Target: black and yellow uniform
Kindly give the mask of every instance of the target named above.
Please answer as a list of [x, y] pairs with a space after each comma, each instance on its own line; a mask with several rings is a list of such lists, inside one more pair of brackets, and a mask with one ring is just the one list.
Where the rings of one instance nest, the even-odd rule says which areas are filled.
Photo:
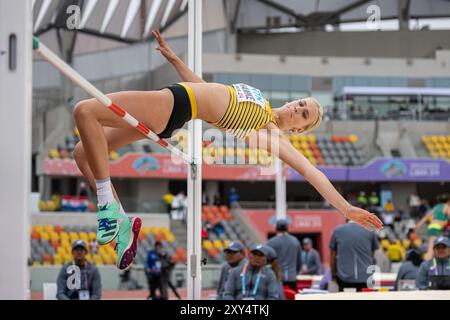
[[252, 130], [258, 130], [262, 128], [270, 122], [277, 123], [271, 109], [270, 104], [262, 95], [259, 90], [244, 84], [232, 84], [234, 85], [228, 86], [231, 97], [226, 112], [220, 120], [212, 124], [220, 129], [237, 137], [242, 140], [249, 135]]
[[184, 83], [178, 83], [167, 87], [172, 93], [174, 97], [174, 102], [173, 109], [165, 129], [159, 134], [159, 138], [170, 138], [175, 130], [183, 127], [185, 123], [197, 117], [197, 105], [195, 97], [191, 88]]
[[[226, 87], [228, 87], [231, 97], [226, 111], [220, 120], [211, 124], [241, 139], [243, 139], [249, 135], [252, 130], [258, 130], [262, 128], [270, 122], [277, 123], [271, 109], [270, 104], [262, 95], [261, 91], [245, 84], [234, 84]], [[195, 97], [191, 88], [183, 82], [166, 87], [174, 94], [174, 103], [173, 110], [165, 129], [158, 135], [162, 138], [169, 138], [175, 130], [180, 128], [188, 121], [197, 117], [197, 105]]]

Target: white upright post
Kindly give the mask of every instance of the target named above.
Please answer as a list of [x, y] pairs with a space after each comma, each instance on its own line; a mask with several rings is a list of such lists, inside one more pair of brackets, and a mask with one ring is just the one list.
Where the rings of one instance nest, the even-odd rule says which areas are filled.
[[0, 256], [3, 262], [0, 271], [0, 299], [29, 299], [29, 278], [27, 260], [29, 253], [29, 200], [31, 189], [31, 121], [32, 113], [31, 109], [32, 93], [31, 89], [32, 69], [32, 50], [31, 1], [1, 0], [0, 5], [0, 149], [2, 153], [0, 160], [0, 199], [1, 207], [0, 214], [1, 218], [0, 229]]
[[277, 157], [275, 157], [276, 177], [276, 216], [277, 220], [286, 219], [286, 184], [286, 180], [283, 174], [282, 165], [282, 161]]
[[[202, 176], [202, 124], [201, 120], [196, 119], [188, 123], [189, 134], [188, 143], [188, 154], [194, 159], [195, 165], [188, 165], [188, 179], [187, 184], [188, 188], [187, 192], [188, 196], [187, 233], [187, 253], [188, 257], [187, 266], [187, 295], [189, 300], [201, 300], [201, 256], [202, 252], [201, 247], [201, 208]], [[189, 0], [188, 15], [189, 26], [188, 29], [188, 65], [198, 76], [202, 77], [202, 0]]]

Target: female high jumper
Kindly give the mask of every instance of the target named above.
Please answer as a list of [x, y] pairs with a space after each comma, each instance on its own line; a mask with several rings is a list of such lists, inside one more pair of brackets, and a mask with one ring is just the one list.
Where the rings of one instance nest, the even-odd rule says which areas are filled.
[[[332, 205], [348, 219], [355, 221], [371, 232], [372, 228], [381, 229], [383, 224], [376, 216], [365, 210], [350, 205], [336, 190], [324, 174], [315, 167], [299, 152], [292, 146], [287, 138], [283, 135], [282, 131], [301, 132], [310, 131], [320, 125], [323, 114], [322, 108], [315, 98], [309, 97], [290, 102], [279, 108], [272, 110], [268, 101], [263, 98], [260, 91], [245, 84], [229, 85], [214, 83], [207, 83], [192, 72], [170, 48], [158, 31], [152, 31], [159, 45], [157, 49], [174, 67], [184, 82], [172, 85], [158, 91], [129, 91], [110, 93], [108, 97], [162, 138], [170, 138], [173, 132], [192, 119], [201, 119], [247, 142], [256, 140], [261, 144], [266, 144], [269, 152], [278, 148], [279, 158], [297, 171]], [[127, 269], [131, 264], [136, 254], [137, 241], [141, 223], [139, 218], [128, 218], [111, 183], [108, 160], [108, 152], [144, 138], [143, 134], [131, 127], [111, 111], [95, 99], [89, 99], [78, 102], [73, 115], [82, 140], [75, 146], [74, 157], [78, 167], [97, 194], [98, 206], [98, 220], [97, 243], [106, 244], [116, 238], [117, 258], [117, 267], [122, 270]], [[275, 132], [278, 139], [269, 139]]]

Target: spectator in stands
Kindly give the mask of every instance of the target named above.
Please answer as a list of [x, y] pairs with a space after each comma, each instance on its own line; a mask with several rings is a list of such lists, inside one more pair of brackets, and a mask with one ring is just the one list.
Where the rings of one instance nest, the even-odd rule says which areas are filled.
[[222, 205], [222, 201], [220, 195], [221, 194], [216, 193], [214, 196], [213, 203], [215, 206], [219, 206]]
[[368, 203], [368, 200], [364, 191], [361, 191], [358, 197], [358, 205], [362, 208], [366, 208]]
[[410, 214], [412, 218], [416, 219], [420, 217], [419, 214], [419, 210], [421, 203], [420, 197], [416, 194], [418, 193], [412, 193], [409, 197], [408, 201], [409, 203]]
[[88, 251], [86, 243], [82, 240], [77, 240], [72, 245], [72, 249], [73, 261], [63, 266], [61, 269], [57, 279], [57, 294], [56, 296], [58, 300], [99, 300], [101, 297], [101, 277], [99, 271], [95, 265], [86, 260], [86, 255]]
[[378, 206], [379, 204], [379, 198], [376, 192], [372, 192], [368, 199], [370, 204], [371, 208], [374, 208]]
[[407, 232], [406, 238], [410, 241], [409, 245], [407, 249], [410, 250], [414, 249], [418, 249], [416, 242], [419, 238], [414, 228], [410, 228]]
[[[277, 258], [277, 255], [275, 250], [271, 247], [267, 245], [265, 246], [267, 253], [267, 267], [271, 269], [274, 273], [278, 283], [280, 299], [285, 300], [286, 299], [284, 291], [283, 283], [282, 282], [281, 267]], [[297, 292], [293, 291], [291, 292], [295, 295]], [[290, 287], [289, 290], [291, 290]]]
[[224, 295], [224, 300], [280, 300], [279, 287], [274, 272], [270, 269], [266, 267], [268, 253], [265, 245], [258, 244], [251, 247], [249, 257], [249, 261], [235, 268], [230, 272]]
[[419, 210], [419, 218], [421, 218], [426, 215], [427, 211], [428, 213], [430, 209], [431, 209], [427, 199], [421, 199], [421, 203], [418, 210]]
[[221, 300], [224, 298], [224, 294], [227, 284], [229, 275], [233, 268], [235, 268], [241, 265], [246, 262], [244, 250], [245, 249], [244, 245], [237, 241], [233, 241], [223, 250], [225, 257], [226, 263], [223, 265], [220, 276], [217, 291], [217, 300]]
[[329, 246], [331, 250], [330, 264], [333, 280], [336, 280], [341, 292], [345, 288], [355, 288], [358, 292], [367, 287], [367, 280], [371, 275], [368, 271], [368, 267], [375, 264], [374, 257], [374, 253], [379, 247], [378, 239], [375, 233], [369, 231], [351, 221], [343, 225], [338, 226], [333, 232]]
[[84, 197], [88, 197], [88, 193], [86, 183], [82, 181], [79, 185], [78, 196]]
[[170, 191], [163, 196], [163, 200], [166, 204], [167, 208], [167, 212], [171, 213], [172, 211], [172, 205], [174, 197], [172, 193]]
[[229, 207], [233, 207], [232, 206], [235, 202], [239, 201], [240, 198], [238, 193], [237, 193], [235, 188], [233, 187], [231, 187], [229, 191]]
[[303, 242], [303, 248], [301, 262], [302, 260], [301, 274], [316, 275], [322, 273], [322, 267], [318, 251], [313, 248], [313, 244], [311, 238], [304, 238], [302, 242]]
[[384, 205], [384, 211], [387, 213], [391, 213], [395, 211], [395, 209], [394, 205], [392, 201], [393, 200], [389, 198], [389, 200], [388, 198]]
[[209, 200], [208, 194], [204, 191], [203, 190], [202, 197], [202, 206], [208, 206], [210, 201]]
[[279, 262], [281, 266], [283, 285], [287, 286], [297, 292], [297, 275], [301, 268], [301, 255], [302, 253], [301, 246], [297, 238], [288, 233], [288, 223], [285, 219], [277, 220], [276, 227], [276, 236], [272, 237], [268, 242], [267, 245], [275, 249]]
[[440, 236], [435, 240], [433, 249], [434, 255], [431, 260], [425, 261], [420, 265], [416, 280], [416, 287], [421, 290], [428, 289], [441, 289], [450, 290], [450, 241], [448, 237]]
[[417, 249], [412, 249], [407, 251], [406, 256], [406, 261], [401, 265], [399, 270], [397, 274], [394, 290], [402, 290], [402, 286], [401, 281], [404, 280], [416, 280], [419, 268], [422, 262], [422, 256], [421, 252]]
[[[149, 288], [150, 293], [148, 298], [154, 300], [168, 300], [168, 295], [167, 291], [168, 287], [169, 274], [170, 262], [171, 264], [170, 258], [164, 250], [161, 242], [156, 240], [154, 250], [150, 250], [148, 253], [147, 258], [145, 265], [146, 274], [148, 282]], [[158, 297], [155, 293], [158, 288], [160, 294]]]
[[186, 200], [187, 201], [185, 194], [183, 190], [182, 190], [173, 198], [172, 205], [172, 212], [171, 216], [173, 220], [184, 220], [186, 215], [185, 210], [186, 212], [187, 206]]

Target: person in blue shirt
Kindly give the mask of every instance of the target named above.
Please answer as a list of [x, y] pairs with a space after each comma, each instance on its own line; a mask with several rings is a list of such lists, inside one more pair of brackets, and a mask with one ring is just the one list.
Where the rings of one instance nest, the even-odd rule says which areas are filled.
[[[154, 250], [150, 250], [148, 253], [145, 265], [145, 269], [148, 282], [149, 288], [150, 293], [148, 298], [154, 300], [168, 300], [168, 289], [170, 262], [170, 258], [164, 250], [161, 242], [156, 240]], [[159, 289], [160, 294], [158, 297], [156, 294], [156, 289]]]
[[433, 249], [434, 255], [432, 259], [424, 262], [420, 265], [416, 280], [416, 287], [421, 290], [430, 289], [450, 289], [450, 239], [441, 235], [435, 240]]

